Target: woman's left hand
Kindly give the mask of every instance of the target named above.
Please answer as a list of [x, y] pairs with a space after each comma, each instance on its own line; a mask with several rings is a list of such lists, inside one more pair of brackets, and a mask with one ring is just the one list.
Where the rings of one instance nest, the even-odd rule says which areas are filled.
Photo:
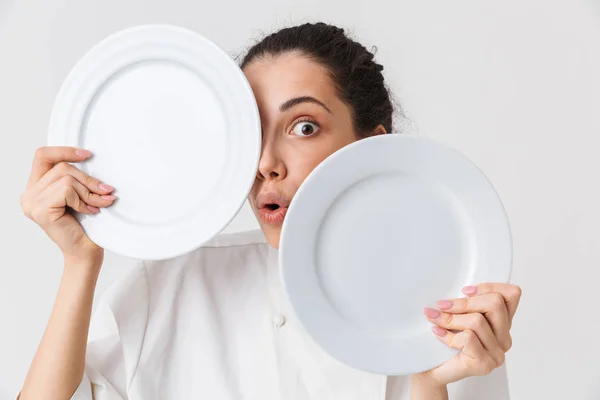
[[460, 350], [457, 355], [445, 363], [425, 373], [430, 378], [441, 385], [446, 385], [470, 376], [486, 375], [504, 363], [506, 352], [512, 347], [512, 339], [510, 333], [512, 323], [521, 295], [521, 290], [517, 285], [493, 283], [487, 283], [476, 286], [470, 286], [463, 288], [463, 293], [468, 297], [439, 301], [435, 304], [440, 310], [426, 308], [425, 313], [429, 321], [435, 325], [431, 328], [439, 339], [450, 347]]

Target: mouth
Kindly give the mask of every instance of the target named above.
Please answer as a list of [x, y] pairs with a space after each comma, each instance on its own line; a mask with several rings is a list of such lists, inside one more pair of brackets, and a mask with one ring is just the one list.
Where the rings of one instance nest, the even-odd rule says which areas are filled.
[[282, 224], [288, 209], [290, 202], [278, 194], [273, 192], [271, 192], [258, 194], [256, 203], [258, 212], [258, 216], [262, 222], [271, 225], [277, 225]]

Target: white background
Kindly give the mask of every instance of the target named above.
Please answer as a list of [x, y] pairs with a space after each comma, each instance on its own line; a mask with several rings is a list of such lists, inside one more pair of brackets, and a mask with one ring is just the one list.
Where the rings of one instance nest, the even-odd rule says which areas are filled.
[[[546, 0], [462, 1], [298, 1], [271, 0], [202, 2], [197, 0], [0, 0], [0, 317], [0, 400], [15, 398], [49, 316], [62, 269], [60, 253], [41, 231], [21, 214], [18, 200], [27, 178], [34, 149], [45, 143], [46, 127], [53, 99], [69, 69], [92, 45], [110, 33], [135, 24], [155, 22], [180, 24], [204, 34], [234, 56], [264, 32], [292, 23], [320, 19], [354, 29], [355, 37], [368, 46], [376, 45], [389, 82], [412, 121], [412, 129], [452, 145], [474, 160], [492, 180], [507, 207], [514, 235], [515, 252], [513, 280], [524, 288], [524, 298], [513, 329], [514, 346], [507, 358], [512, 399], [600, 399], [600, 320], [598, 283], [600, 279], [600, 33], [600, 0], [550, 1]], [[108, 254], [97, 291], [101, 292], [126, 269], [131, 261]], [[252, 228], [257, 225], [246, 207], [228, 230]]]

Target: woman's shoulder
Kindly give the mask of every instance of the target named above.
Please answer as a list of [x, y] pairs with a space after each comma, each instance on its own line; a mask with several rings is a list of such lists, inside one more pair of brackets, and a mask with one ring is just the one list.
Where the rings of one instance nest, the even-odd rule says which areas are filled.
[[128, 309], [133, 307], [132, 299], [135, 298], [142, 309], [151, 298], [160, 298], [164, 301], [193, 293], [205, 293], [246, 284], [265, 276], [265, 272], [275, 253], [270, 249], [261, 230], [219, 234], [193, 251], [174, 258], [162, 260], [137, 260], [131, 268], [107, 290], [103, 297], [113, 308], [119, 308], [119, 304], [129, 304]]
[[205, 243], [200, 247], [186, 254], [170, 259], [163, 260], [143, 261], [142, 265], [149, 283], [160, 282], [160, 286], [165, 287], [170, 283], [180, 285], [183, 276], [187, 279], [195, 279], [207, 282], [218, 280], [219, 281], [226, 277], [230, 280], [241, 275], [253, 274], [265, 268], [273, 256], [261, 230], [241, 232], [221, 234]]
[[235, 260], [239, 263], [251, 262], [268, 252], [268, 245], [262, 231], [258, 230], [247, 231], [221, 234], [206, 242], [198, 248], [185, 254], [170, 259], [160, 260], [142, 261], [145, 268], [157, 268], [170, 267], [176, 269], [196, 268], [200, 267], [205, 268], [209, 268], [214, 264], [223, 266], [223, 262]]
[[202, 251], [203, 249], [218, 248], [232, 248], [257, 245], [258, 246], [267, 245], [266, 239], [263, 232], [259, 229], [232, 233], [227, 233], [218, 235], [204, 244], [198, 249], [195, 251]]

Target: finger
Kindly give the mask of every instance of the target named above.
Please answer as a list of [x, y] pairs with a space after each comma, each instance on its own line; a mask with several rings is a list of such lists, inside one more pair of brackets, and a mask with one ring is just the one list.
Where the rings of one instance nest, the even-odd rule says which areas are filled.
[[36, 221], [42, 225], [50, 223], [55, 221], [47, 219], [52, 215], [56, 216], [57, 214], [51, 211], [68, 207], [78, 212], [88, 214], [95, 213], [94, 207], [89, 208], [87, 204], [80, 198], [75, 188], [77, 182], [72, 176], [66, 176], [53, 183], [41, 193], [38, 201]]
[[106, 207], [113, 203], [117, 196], [110, 195], [102, 196], [89, 192], [89, 190], [70, 175], [66, 175], [57, 181], [51, 184], [43, 193], [45, 200], [39, 201], [46, 204], [50, 208], [58, 208], [68, 206], [76, 211], [89, 214], [88, 210], [96, 214], [99, 210], [98, 207]]
[[432, 330], [440, 340], [450, 347], [461, 351], [470, 358], [475, 359], [485, 358], [486, 351], [477, 335], [472, 330], [467, 330], [456, 333], [450, 331], [433, 325]]
[[113, 195], [99, 195], [88, 190], [88, 188], [75, 179], [72, 183], [72, 185], [80, 199], [84, 201], [88, 205], [92, 206], [94, 208], [103, 208], [107, 207], [112, 204], [117, 197]]
[[508, 312], [509, 319], [511, 322], [517, 309], [522, 293], [522, 289], [517, 285], [501, 283], [484, 283], [476, 286], [468, 286], [463, 289], [463, 293], [469, 296], [479, 295], [493, 293], [498, 293], [503, 296]]
[[424, 311], [429, 321], [442, 328], [447, 330], [462, 331], [469, 330], [475, 333], [483, 346], [494, 358], [499, 360], [504, 357], [504, 353], [486, 318], [480, 313], [458, 314], [453, 314], [441, 312], [427, 307]]
[[108, 194], [115, 190], [114, 188], [101, 182], [100, 180], [90, 176], [76, 167], [65, 162], [61, 162], [57, 164], [49, 171], [37, 182], [32, 190], [35, 194], [36, 191], [41, 192], [43, 189], [64, 176], [69, 175], [75, 178], [78, 182], [87, 187], [89, 191], [95, 192], [101, 194]]
[[512, 340], [510, 334], [510, 328], [511, 326], [506, 304], [502, 295], [495, 292], [476, 296], [464, 298], [460, 298], [449, 300], [443, 300], [436, 303], [437, 306], [446, 313], [459, 314], [480, 313], [484, 315], [490, 326], [501, 347], [505, 352], [509, 350], [512, 345]]
[[504, 362], [504, 359], [498, 361], [491, 357], [489, 353], [484, 348], [476, 334], [473, 331], [467, 330], [457, 333], [450, 332], [441, 328], [434, 326], [432, 329], [439, 339], [450, 347], [461, 351], [461, 355], [464, 355], [468, 360], [468, 364], [470, 368], [475, 375], [485, 375], [489, 373]]
[[31, 172], [27, 187], [29, 188], [38, 181], [56, 164], [60, 162], [80, 162], [90, 157], [91, 153], [86, 150], [71, 147], [57, 146], [46, 146], [38, 149], [35, 153]]

